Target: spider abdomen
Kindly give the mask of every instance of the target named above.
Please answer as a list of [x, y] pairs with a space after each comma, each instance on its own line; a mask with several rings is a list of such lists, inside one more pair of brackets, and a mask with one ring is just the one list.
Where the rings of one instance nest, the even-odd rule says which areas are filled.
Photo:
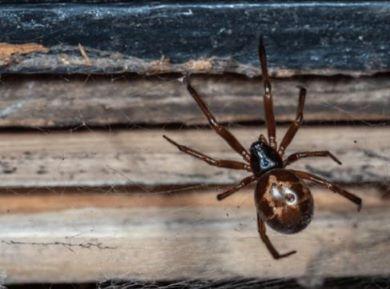
[[260, 216], [262, 220], [275, 230], [282, 233], [291, 234], [301, 231], [310, 223], [313, 213], [314, 204], [311, 193], [307, 186], [295, 175], [291, 172], [285, 169], [274, 169], [263, 175], [258, 181], [255, 193], [255, 202]]

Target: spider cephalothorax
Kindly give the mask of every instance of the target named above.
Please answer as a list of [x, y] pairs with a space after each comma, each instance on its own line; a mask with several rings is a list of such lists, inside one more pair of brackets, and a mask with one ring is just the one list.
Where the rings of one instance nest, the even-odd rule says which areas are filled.
[[302, 158], [313, 157], [329, 157], [341, 165], [340, 161], [328, 151], [309, 151], [293, 153], [283, 160], [284, 152], [293, 139], [303, 120], [303, 111], [306, 92], [305, 88], [299, 86], [299, 98], [298, 107], [295, 119], [288, 129], [278, 147], [276, 140], [276, 130], [271, 89], [271, 83], [269, 78], [265, 51], [262, 38], [259, 45], [259, 55], [265, 92], [263, 98], [268, 139], [262, 135], [251, 146], [249, 151], [245, 149], [237, 139], [224, 127], [219, 124], [200, 96], [191, 85], [188, 79], [186, 79], [187, 88], [208, 120], [210, 125], [230, 146], [234, 150], [243, 157], [244, 162], [228, 160], [217, 160], [193, 149], [179, 144], [164, 135], [164, 138], [174, 145], [180, 150], [213, 166], [248, 171], [252, 174], [242, 179], [237, 185], [216, 196], [218, 200], [224, 199], [250, 183], [257, 181], [255, 193], [255, 200], [257, 211], [257, 221], [260, 237], [273, 257], [277, 259], [296, 253], [294, 250], [281, 255], [274, 247], [266, 234], [265, 223], [277, 231], [288, 234], [299, 232], [305, 228], [310, 222], [313, 214], [314, 204], [310, 190], [303, 180], [305, 179], [326, 187], [330, 190], [341, 195], [356, 204], [359, 211], [363, 202], [360, 198], [344, 190], [338, 186], [320, 177], [307, 172], [287, 169], [285, 167]]
[[250, 148], [251, 161], [250, 162], [251, 168], [255, 176], [259, 176], [273, 169], [279, 168], [283, 168], [283, 161], [278, 153], [265, 142], [265, 141], [261, 139], [253, 143]]

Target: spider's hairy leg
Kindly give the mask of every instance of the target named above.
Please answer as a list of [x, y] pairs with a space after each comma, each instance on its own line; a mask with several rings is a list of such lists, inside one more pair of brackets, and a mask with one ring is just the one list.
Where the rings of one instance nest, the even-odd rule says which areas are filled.
[[358, 211], [360, 211], [362, 206], [362, 199], [359, 197], [351, 193], [328, 181], [327, 180], [315, 175], [303, 171], [291, 170], [291, 172], [292, 172], [303, 179], [306, 179], [318, 184], [326, 187], [330, 190], [341, 195], [357, 205], [358, 207]]
[[229, 130], [219, 124], [214, 116], [210, 111], [208, 107], [201, 97], [197, 92], [192, 86], [188, 77], [185, 76], [184, 80], [187, 85], [187, 89], [195, 100], [205, 116], [208, 120], [210, 125], [216, 132], [219, 135], [228, 143], [231, 148], [241, 155], [246, 162], [250, 162], [250, 155], [249, 153]]
[[258, 230], [260, 237], [266, 246], [269, 252], [270, 252], [274, 259], [278, 259], [290, 256], [291, 255], [296, 253], [296, 251], [291, 251], [283, 254], [279, 254], [277, 250], [275, 249], [270, 240], [266, 234], [266, 228], [264, 223], [261, 219], [258, 213], [257, 216], [257, 220]]
[[285, 150], [291, 142], [293, 139], [296, 133], [300, 127], [303, 121], [303, 112], [306, 94], [306, 89], [302, 87], [297, 87], [300, 89], [298, 106], [295, 120], [292, 122], [281, 142], [278, 151], [278, 152], [282, 158], [283, 155]]
[[272, 148], [275, 149], [277, 148], [276, 139], [276, 129], [274, 113], [273, 108], [272, 89], [267, 66], [267, 61], [265, 49], [264, 44], [263, 38], [261, 35], [259, 42], [259, 46], [258, 51], [259, 57], [262, 73], [262, 77], [265, 91], [263, 96], [263, 100], [265, 116], [266, 123], [268, 134], [269, 143]]
[[248, 185], [256, 180], [256, 177], [253, 175], [246, 177], [239, 182], [238, 184], [222, 193], [217, 195], [217, 199], [220, 200], [222, 200], [229, 196], [233, 194], [242, 188]]
[[284, 161], [284, 167], [285, 167], [298, 160], [303, 158], [314, 157], [329, 157], [333, 160], [340, 165], [342, 165], [342, 162], [337, 158], [331, 152], [327, 151], [312, 151], [310, 152], [299, 152], [289, 155]]
[[200, 152], [186, 146], [179, 144], [171, 139], [165, 135], [163, 135], [164, 138], [173, 145], [175, 146], [181, 151], [194, 157], [204, 161], [210, 165], [218, 167], [226, 168], [231, 169], [242, 170], [251, 171], [251, 169], [249, 165], [245, 163], [231, 160], [218, 160], [208, 156]]
[[262, 133], [259, 137], [259, 141], [263, 143], [268, 144], [268, 142], [266, 138]]

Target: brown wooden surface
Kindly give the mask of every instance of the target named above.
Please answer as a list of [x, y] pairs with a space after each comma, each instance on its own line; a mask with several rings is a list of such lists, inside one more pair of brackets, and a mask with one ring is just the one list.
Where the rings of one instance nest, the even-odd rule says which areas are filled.
[[[170, 130], [150, 129], [148, 130], [130, 130], [98, 131], [88, 130], [72, 132], [30, 133], [26, 132], [1, 134], [0, 151], [1, 163], [0, 187], [11, 187], [98, 186], [138, 185], [145, 186], [203, 184], [233, 184], [247, 173], [243, 172], [213, 167], [180, 152], [161, 137], [165, 133], [178, 142], [192, 147], [218, 158], [241, 160], [211, 129], [192, 129]], [[381, 127], [359, 126], [355, 127], [346, 126], [342, 127], [310, 127], [302, 128], [289, 148], [287, 154], [297, 151], [330, 149], [344, 163], [341, 167], [329, 158], [317, 158], [302, 160], [291, 166], [292, 168], [303, 169], [316, 173], [335, 181], [346, 183], [389, 183], [390, 130]], [[259, 133], [265, 133], [264, 126], [235, 129], [231, 130], [247, 147], [258, 138]], [[278, 131], [280, 139], [286, 127]]]
[[[130, 78], [122, 75], [113, 77], [86, 76], [28, 77], [3, 77], [0, 87], [0, 126], [51, 127], [77, 126], [81, 124], [106, 126], [112, 124], [119, 124], [129, 126], [133, 124], [158, 124], [163, 125], [169, 123], [206, 124], [207, 122], [184, 86], [177, 78], [165, 76], [153, 78]], [[297, 85], [302, 85], [308, 88], [305, 111], [305, 120], [318, 122], [327, 121], [357, 121], [355, 122], [390, 120], [390, 113], [386, 108], [390, 106], [389, 83], [387, 76], [352, 78], [336, 76], [332, 77], [305, 77], [274, 80], [274, 101], [278, 121], [291, 120], [294, 116], [298, 99]], [[221, 122], [263, 121], [261, 97], [263, 90], [260, 79], [249, 79], [230, 76], [205, 78], [197, 76], [193, 80], [193, 85], [203, 96]]]
[[[244, 278], [302, 278], [308, 281], [326, 277], [365, 276], [390, 276], [388, 261], [390, 230], [389, 224], [390, 132], [386, 123], [389, 119], [387, 108], [389, 104], [387, 77], [339, 78], [304, 77], [274, 81], [275, 102], [278, 120], [284, 123], [294, 117], [297, 101], [297, 83], [308, 87], [307, 105], [305, 112], [306, 124], [299, 132], [287, 152], [330, 149], [343, 163], [341, 167], [328, 158], [302, 160], [291, 167], [307, 170], [336, 182], [364, 199], [363, 211], [358, 214], [354, 205], [339, 196], [315, 186], [311, 186], [315, 199], [316, 215], [310, 227], [298, 235], [282, 235], [269, 230], [270, 237], [281, 252], [296, 248], [298, 254], [289, 260], [273, 261], [257, 236], [252, 185], [223, 202], [215, 201], [216, 194], [239, 180], [246, 173], [212, 167], [180, 152], [161, 137], [165, 133], [176, 141], [218, 158], [241, 159], [208, 127], [165, 126], [170, 123], [205, 124], [205, 119], [181, 83], [174, 77], [142, 78], [68, 77], [8, 77], [0, 84], [0, 126], [7, 129], [0, 133], [0, 283], [47, 282], [92, 282], [110, 279], [162, 280]], [[262, 124], [261, 85], [258, 80], [229, 76], [207, 78], [198, 76], [192, 80], [221, 121], [231, 123], [232, 131], [247, 148], [267, 128]], [[278, 126], [277, 136], [279, 141], [287, 127], [285, 123]], [[30, 127], [34, 130], [11, 130], [13, 126]], [[342, 125], [332, 123], [337, 120], [355, 122]]]
[[[281, 6], [257, 6], [258, 11], [239, 4], [242, 13], [235, 14], [230, 4], [217, 5], [219, 9], [173, 10], [174, 18], [160, 10], [144, 4], [147, 14], [118, 5], [33, 5], [4, 6], [0, 11], [4, 24], [4, 43], [0, 43], [0, 67], [9, 75], [1, 74], [0, 90], [0, 284], [91, 282], [117, 279], [140, 280], [210, 280], [255, 278], [259, 280], [284, 280], [292, 278], [307, 285], [321, 283], [322, 278], [347, 276], [351, 278], [390, 276], [389, 254], [390, 250], [390, 129], [390, 90], [385, 35], [377, 27], [384, 26], [388, 5], [346, 3], [341, 8], [326, 4]], [[315, 215], [311, 225], [299, 234], [283, 235], [269, 229], [268, 234], [280, 253], [295, 249], [299, 253], [284, 260], [274, 261], [258, 237], [253, 196], [254, 184], [219, 203], [215, 196], [248, 173], [215, 168], [180, 152], [161, 137], [165, 133], [175, 140], [217, 158], [240, 159], [207, 125], [206, 120], [181, 81], [181, 72], [193, 73], [192, 84], [204, 98], [219, 121], [227, 124], [246, 147], [266, 132], [262, 103], [263, 91], [256, 52], [257, 38], [250, 33], [261, 33], [266, 35], [268, 56], [272, 78], [279, 141], [295, 113], [298, 100], [298, 85], [306, 86], [305, 124], [287, 151], [330, 150], [344, 163], [341, 167], [328, 158], [302, 160], [291, 167], [312, 172], [335, 182], [363, 199], [363, 209], [359, 213], [351, 202], [323, 188], [309, 184], [315, 201]], [[211, 22], [209, 37], [194, 32], [194, 25], [203, 24], [204, 18]], [[117, 22], [122, 28], [107, 24], [118, 13], [124, 15], [132, 11], [137, 12]], [[329, 14], [338, 21], [319, 21], [317, 15]], [[222, 6], [229, 18], [213, 17]], [[177, 39], [178, 43], [158, 41], [158, 38]], [[247, 30], [254, 23], [259, 23], [257, 32]], [[87, 17], [82, 21], [72, 17], [73, 13]], [[92, 17], [91, 10], [100, 12], [99, 18]], [[78, 25], [80, 30], [63, 28]], [[152, 33], [139, 33], [141, 28]], [[266, 33], [272, 25], [272, 35]], [[367, 22], [374, 25], [355, 25]]]
[[[304, 160], [294, 168], [306, 169], [342, 183], [346, 189], [360, 196], [364, 203], [362, 212], [357, 213], [354, 205], [340, 196], [315, 186], [311, 187], [314, 195], [316, 211], [314, 220], [309, 228], [297, 235], [282, 235], [269, 230], [270, 237], [281, 252], [292, 249], [298, 250], [298, 254], [289, 260], [274, 261], [257, 236], [252, 185], [222, 202], [216, 200], [217, 193], [239, 180], [241, 173], [209, 166], [180, 152], [162, 139], [164, 133], [181, 143], [186, 144], [216, 157], [239, 159], [211, 129], [178, 129], [96, 130], [92, 129], [60, 131], [12, 132], [1, 133], [0, 154], [2, 171], [0, 193], [0, 253], [1, 283], [93, 282], [114, 279], [160, 280], [246, 278], [302, 278], [308, 282], [320, 278], [354, 276], [389, 276], [388, 260], [390, 229], [388, 222], [390, 205], [386, 187], [390, 181], [388, 164], [390, 131], [385, 127], [377, 125], [359, 126], [318, 126], [302, 128], [287, 153], [306, 149], [315, 150], [330, 149], [344, 162], [342, 167], [328, 159]], [[263, 125], [231, 129], [233, 133], [247, 146], [266, 130]], [[279, 140], [287, 126], [283, 125], [278, 131]]]
[[21, 55], [26, 55], [36, 53], [45, 53], [49, 51], [47, 50], [50, 50], [42, 45], [34, 43], [14, 44], [0, 42], [0, 65], [4, 66], [8, 65], [12, 63], [12, 57], [17, 57]]
[[279, 250], [298, 249], [298, 254], [288, 259], [277, 261], [273, 260], [259, 239], [256, 230], [252, 188], [248, 188], [221, 203], [215, 200], [215, 189], [202, 190], [198, 188], [184, 194], [146, 194], [141, 190], [120, 191], [115, 193], [111, 190], [94, 192], [75, 189], [66, 193], [60, 190], [49, 193], [37, 190], [26, 195], [16, 192], [0, 195], [1, 212], [0, 217], [0, 266], [5, 283], [38, 282], [82, 282], [112, 279], [122, 279], [161, 280], [163, 275], [165, 280], [206, 278], [214, 280], [237, 277], [246, 278], [254, 277], [264, 279], [273, 278], [304, 277], [308, 279], [337, 276], [375, 276], [389, 274], [388, 259], [390, 228], [387, 221], [389, 217], [389, 200], [382, 198], [380, 192], [371, 187], [347, 187], [366, 200], [363, 210], [357, 214], [355, 206], [339, 196], [324, 190], [313, 189], [316, 206], [316, 212], [314, 220], [307, 230], [295, 235], [281, 235], [269, 229], [269, 234]]

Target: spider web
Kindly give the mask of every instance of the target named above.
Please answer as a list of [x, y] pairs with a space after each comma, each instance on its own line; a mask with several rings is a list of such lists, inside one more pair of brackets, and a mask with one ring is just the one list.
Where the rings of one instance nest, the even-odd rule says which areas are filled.
[[[389, 276], [364, 276], [333, 278], [324, 278], [318, 270], [324, 269], [316, 264], [309, 264], [307, 268], [309, 273], [311, 269], [315, 273], [307, 278], [293, 278], [289, 277], [271, 278], [244, 278], [237, 276], [234, 271], [229, 278], [229, 272], [224, 272], [223, 264], [224, 260], [219, 260], [221, 267], [213, 266], [206, 274], [201, 272], [200, 276], [211, 276], [208, 278], [185, 278], [178, 280], [167, 280], [163, 277], [172, 273], [170, 268], [160, 268], [158, 281], [146, 281], [142, 278], [125, 274], [114, 277], [107, 274], [106, 280], [97, 284], [82, 285], [105, 289], [152, 288], [306, 288], [310, 287], [337, 288], [390, 288]], [[102, 159], [101, 164], [111, 176], [117, 176], [117, 181], [99, 186], [95, 186], [91, 189], [87, 184], [81, 186], [73, 185], [73, 191], [82, 193], [86, 190], [102, 195], [122, 195], [127, 189], [146, 194], [183, 194], [206, 190], [220, 191], [240, 178], [240, 174], [230, 173], [221, 177], [223, 183], [205, 183], [199, 182], [203, 177], [199, 177], [188, 167], [189, 171], [182, 172], [184, 178], [194, 178], [193, 182], [187, 181], [177, 184], [169, 182], [169, 175], [165, 176], [167, 180], [157, 180], [155, 185], [148, 183], [141, 183], [124, 170], [118, 169], [108, 159], [113, 158], [114, 154]], [[208, 130], [205, 125], [159, 124], [134, 124], [129, 116], [123, 115], [127, 120], [124, 124], [97, 126], [90, 123], [90, 115], [84, 111], [79, 113], [78, 119], [79, 125], [63, 129], [60, 132], [67, 132], [71, 135], [77, 135], [84, 132], [103, 133], [115, 142], [118, 131], [145, 132], [152, 134], [159, 134], [163, 131], [187, 133], [189, 130], [202, 131]], [[100, 240], [92, 236], [90, 242], [79, 241], [78, 237], [89, 234], [101, 226], [110, 226], [109, 221], [104, 221], [104, 215], [96, 210], [91, 210], [82, 231], [73, 231], [65, 240], [49, 241], [45, 243], [35, 243], [30, 241], [23, 243], [12, 242], [8, 240], [5, 244], [11, 246], [37, 246], [40, 250], [61, 246], [77, 257], [78, 251], [89, 250], [99, 250], [111, 253], [115, 256], [116, 245], [105, 243], [105, 239]], [[201, 214], [202, 210], [191, 210], [191, 203], [183, 208], [174, 208], [163, 221], [176, 220], [183, 218], [193, 218], [191, 223], [186, 219], [185, 225], [181, 224], [186, 231], [181, 235], [173, 236], [172, 240], [181, 237], [185, 234], [193, 234], [209, 221]], [[239, 196], [236, 207], [225, 209], [227, 221], [224, 225], [230, 228], [236, 234], [247, 232], [248, 228], [255, 229], [252, 222], [255, 217], [242, 218], [242, 213], [248, 200], [248, 196]], [[353, 122], [328, 122], [315, 121], [309, 122], [308, 126], [319, 127], [323, 125], [339, 125], [355, 127], [385, 128], [389, 125], [384, 121], [362, 121], [355, 118]], [[259, 127], [259, 132], [265, 133], [265, 128], [262, 122], [256, 119], [252, 121], [234, 121], [224, 122], [227, 126], [241, 129]], [[319, 107], [324, 110], [342, 111], [345, 115], [356, 115], [356, 110], [350, 110], [333, 104], [325, 99], [321, 101]], [[376, 248], [389, 240], [390, 231], [387, 226], [383, 231], [377, 230], [378, 237], [369, 246]], [[66, 195], [69, 191], [65, 188], [47, 186], [47, 190], [50, 194], [59, 195]], [[37, 134], [48, 135], [58, 132], [43, 126], [38, 128]], [[215, 108], [221, 116], [231, 109], [232, 104]], [[67, 154], [60, 152], [56, 155], [62, 155], [62, 159], [54, 160], [60, 169], [67, 158]], [[100, 260], [100, 262], [108, 262], [114, 266], [121, 266], [117, 255], [111, 260]], [[330, 226], [338, 226], [337, 216], [330, 214], [325, 217], [330, 219]], [[181, 254], [176, 254], [174, 260], [179, 266], [183, 262]], [[294, 267], [294, 256], [285, 263], [286, 268]], [[161, 253], [168, 258], [172, 253], [161, 246]], [[250, 238], [262, 246], [258, 239], [257, 233], [254, 231]], [[177, 81], [177, 76], [168, 76], [161, 81]], [[376, 159], [390, 159], [390, 155], [384, 155], [380, 152]], [[151, 221], [159, 222], [159, 215], [149, 215]], [[33, 195], [36, 189], [27, 189], [22, 194]], [[214, 181], [222, 169], [216, 169], [212, 177]], [[85, 79], [86, 85], [94, 80], [92, 76]], [[180, 223], [164, 224], [164, 226], [180, 226]], [[388, 255], [387, 246], [379, 253]], [[129, 81], [126, 77], [122, 79], [112, 79], [112, 81]], [[223, 276], [222, 280], [214, 280], [212, 276]], [[271, 262], [277, 262], [270, 259], [261, 259], [268, 260], [267, 266], [272, 266]], [[63, 81], [79, 81], [76, 79], [70, 78]], [[389, 169], [382, 174], [389, 177]], [[13, 194], [20, 194], [20, 190], [15, 189]], [[325, 255], [330, 252], [325, 249], [321, 253]], [[111, 233], [119, 234], [118, 228]], [[188, 269], [194, 271], [199, 270], [194, 263], [195, 269]], [[356, 139], [357, 142], [364, 142], [364, 139]], [[353, 223], [357, 219], [344, 221]], [[208, 242], [202, 242], [201, 246], [206, 246]], [[158, 232], [151, 237], [158, 238]], [[219, 156], [228, 155], [223, 151]], [[383, 116], [388, 112], [383, 108]], [[129, 148], [131, 152], [132, 144], [128, 143]], [[182, 156], [192, 164], [189, 158]], [[93, 179], [91, 183], [100, 183]], [[146, 236], [150, 236], [150, 232], [145, 232]], [[90, 153], [97, 149], [92, 147]], [[311, 82], [303, 78], [303, 82]], [[274, 101], [279, 102], [276, 95]], [[243, 219], [234, 220], [238, 216]], [[151, 171], [158, 168], [150, 167]], [[92, 264], [97, 267], [102, 264]], [[49, 286], [55, 288], [55, 283]], [[363, 251], [371, 248], [362, 248]], [[35, 222], [40, 220], [32, 218]], [[105, 119], [104, 114], [100, 118]], [[80, 160], [84, 155], [80, 154]], [[156, 227], [150, 226], [150, 230]], [[123, 255], [123, 259], [129, 258]], [[261, 100], [259, 96], [259, 107]], [[181, 111], [176, 112], [180, 115]]]

